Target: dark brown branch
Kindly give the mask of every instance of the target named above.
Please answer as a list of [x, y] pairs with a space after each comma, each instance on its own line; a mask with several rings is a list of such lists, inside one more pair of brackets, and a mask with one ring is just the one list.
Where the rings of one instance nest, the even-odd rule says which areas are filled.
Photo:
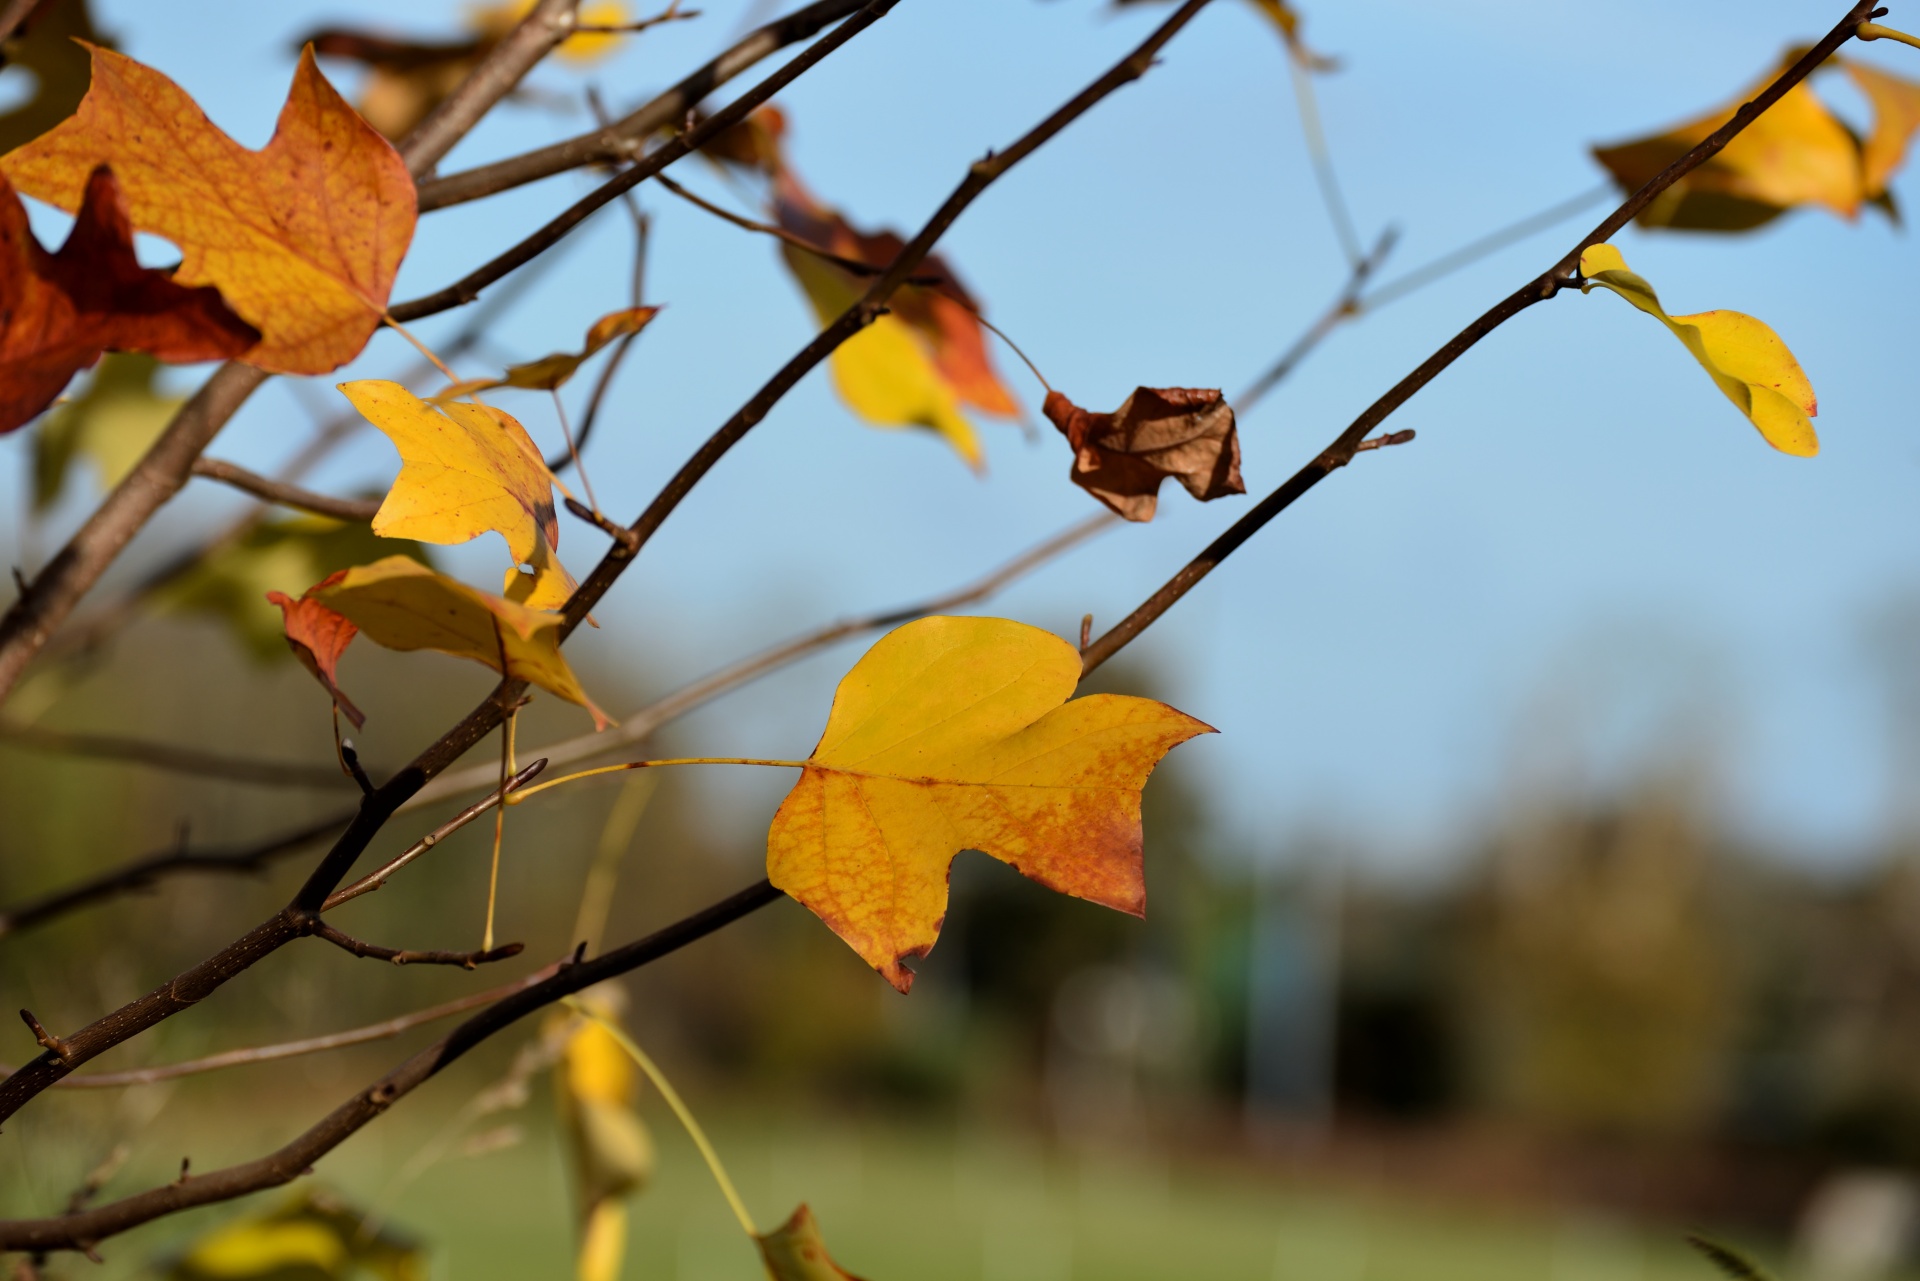
[[266, 502], [347, 522], [369, 523], [380, 506], [379, 500], [361, 500], [337, 498], [271, 479], [227, 461], [203, 457], [195, 460], [190, 471], [192, 475], [221, 482]]
[[323, 921], [315, 921], [309, 930], [313, 935], [357, 957], [384, 960], [396, 965], [422, 964], [435, 965], [452, 965], [471, 970], [479, 965], [512, 958], [524, 951], [524, 944], [515, 942], [488, 949], [458, 952], [396, 949], [365, 942]]
[[164, 771], [269, 786], [334, 789], [353, 784], [336, 769], [321, 766], [220, 755], [188, 747], [110, 735], [70, 732], [0, 720], [0, 743], [34, 751], [139, 764]]
[[1520, 287], [1469, 324], [1362, 412], [1318, 455], [1225, 531], [1120, 623], [1099, 638], [1083, 655], [1083, 672], [1093, 671], [1136, 637], [1261, 528], [1352, 458], [1369, 435], [1391, 414], [1490, 333], [1526, 309], [1577, 282], [1579, 258], [1587, 247], [1607, 241], [1673, 184], [1713, 156], [1852, 37], [1856, 27], [1873, 13], [1874, 0], [1860, 0], [1830, 32], [1730, 119], [1624, 201], [1547, 270]]
[[292, 854], [323, 838], [335, 835], [353, 819], [352, 811], [333, 814], [272, 838], [235, 849], [216, 851], [193, 851], [178, 844], [0, 913], [0, 938], [41, 924], [75, 910], [123, 894], [147, 888], [164, 877], [188, 872], [257, 873], [273, 860]]
[[[172, 1064], [110, 1072], [77, 1073], [58, 1082], [58, 1089], [105, 1089], [149, 1085], [220, 1070], [305, 1056], [396, 1037], [406, 1031], [490, 1004], [539, 983], [557, 973], [561, 966], [555, 963], [515, 982], [363, 1027], [287, 1042], [232, 1050]], [[16, 1069], [0, 1063], [0, 1075], [9, 1074]]]
[[859, 12], [718, 113], [645, 154], [517, 244], [438, 292], [391, 306], [388, 313], [396, 321], [405, 322], [442, 312], [478, 299], [481, 290], [539, 256], [607, 204], [737, 124], [798, 77], [885, 15], [898, 0], [870, 0]]
[[574, 138], [510, 158], [420, 184], [420, 210], [424, 212], [469, 201], [587, 165], [621, 162], [635, 157], [648, 138], [661, 129], [678, 125], [702, 100], [743, 71], [781, 49], [811, 38], [829, 25], [859, 10], [866, 0], [816, 0], [793, 13], [762, 26], [663, 93], [620, 120]]
[[197, 1206], [224, 1201], [291, 1182], [347, 1138], [384, 1113], [392, 1105], [490, 1037], [549, 1004], [593, 985], [649, 964], [781, 898], [781, 893], [764, 880], [649, 936], [588, 960], [563, 965], [550, 977], [492, 1005], [345, 1102], [302, 1135], [272, 1154], [235, 1166], [190, 1177], [79, 1213], [34, 1220], [0, 1221], [0, 1249], [39, 1252], [86, 1247], [141, 1224]]
[[61, 1038], [47, 1031], [34, 1015], [28, 1010], [23, 1008], [19, 1012], [20, 1018], [32, 1032], [36, 1041], [48, 1052], [64, 1062], [72, 1062], [73, 1051], [69, 1044]]
[[[326, 901], [386, 822], [431, 778], [486, 736], [521, 699], [525, 683], [507, 679], [477, 708], [364, 801], [349, 826], [282, 912], [174, 980], [83, 1028], [70, 1039], [75, 1058], [65, 1063], [45, 1054], [0, 1084], [0, 1123], [81, 1062], [182, 1011], [310, 928]], [[644, 544], [699, 481], [797, 382], [879, 314], [888, 298], [925, 258], [937, 240], [982, 191], [1108, 95], [1145, 74], [1160, 49], [1210, 1], [1187, 0], [1143, 44], [1004, 151], [976, 162], [962, 182], [862, 297], [803, 348], [688, 460], [632, 527]], [[635, 556], [626, 546], [615, 545], [568, 600], [562, 625], [563, 637], [577, 627]], [[794, 75], [888, 11], [896, 0], [873, 0], [867, 8], [783, 68]], [[722, 120], [758, 89], [707, 121], [702, 130]]]

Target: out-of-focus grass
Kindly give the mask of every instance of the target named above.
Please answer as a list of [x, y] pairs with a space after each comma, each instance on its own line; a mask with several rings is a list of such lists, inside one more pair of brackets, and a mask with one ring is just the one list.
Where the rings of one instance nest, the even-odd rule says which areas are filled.
[[[738, 1114], [713, 1117], [713, 1138], [761, 1228], [773, 1227], [802, 1200], [812, 1206], [841, 1265], [874, 1281], [1599, 1281], [1713, 1281], [1714, 1272], [1671, 1233], [1567, 1216], [1471, 1209], [1319, 1189], [1240, 1166], [1168, 1163], [1135, 1151], [1047, 1149], [993, 1123], [893, 1123], [812, 1115], [749, 1118]], [[402, 1188], [395, 1174], [443, 1134], [446, 1112], [399, 1110], [322, 1163], [317, 1179], [363, 1205], [379, 1205], [393, 1224], [430, 1244], [435, 1281], [480, 1281], [571, 1276], [571, 1231], [567, 1167], [542, 1097], [514, 1120], [527, 1134], [518, 1145], [476, 1157], [446, 1156]], [[654, 1281], [759, 1281], [759, 1264], [689, 1142], [661, 1108], [649, 1108], [660, 1150], [655, 1184], [635, 1200], [626, 1277]], [[141, 1275], [140, 1263], [236, 1211], [200, 1211], [187, 1223], [158, 1226], [108, 1244], [104, 1269], [70, 1257], [55, 1274], [104, 1280]], [[51, 1132], [40, 1135], [31, 1179], [43, 1201], [67, 1160]], [[9, 1213], [18, 1212], [27, 1174], [18, 1156], [0, 1178]], [[249, 1142], [251, 1104], [229, 1121], [222, 1138], [243, 1146]], [[154, 1127], [141, 1147], [166, 1152], [179, 1117]], [[109, 1194], [141, 1187], [158, 1169], [129, 1168]], [[245, 1203], [255, 1209], [271, 1205], [276, 1192]]]

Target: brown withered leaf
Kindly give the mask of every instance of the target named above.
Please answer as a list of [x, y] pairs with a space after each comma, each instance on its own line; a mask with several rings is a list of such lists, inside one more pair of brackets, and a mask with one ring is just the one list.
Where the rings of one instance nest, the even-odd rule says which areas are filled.
[[58, 253], [48, 253], [34, 238], [23, 203], [4, 175], [0, 175], [0, 434], [18, 428], [49, 406], [77, 371], [92, 366], [105, 350], [142, 351], [168, 362], [189, 362], [237, 356], [257, 343], [260, 333], [232, 312], [214, 287], [189, 288], [175, 283], [168, 273], [142, 267], [136, 258], [126, 206], [111, 170], [103, 165], [91, 171], [72, 231]]
[[[266, 593], [267, 600], [282, 610], [287, 643], [297, 659], [309, 670], [329, 693], [335, 704], [357, 729], [364, 725], [365, 716], [337, 684], [336, 671], [338, 662], [358, 632], [357, 626], [347, 618], [312, 599], [310, 591], [297, 599], [277, 590]], [[316, 588], [329, 586], [343, 578], [346, 571], [337, 571], [317, 584]]]
[[1076, 453], [1070, 479], [1124, 518], [1141, 523], [1153, 519], [1160, 483], [1169, 476], [1179, 481], [1198, 501], [1246, 492], [1239, 470], [1240, 454], [1234, 414], [1219, 390], [1139, 387], [1114, 413], [1089, 413], [1057, 391], [1049, 392], [1043, 407], [1046, 417], [1065, 435]]

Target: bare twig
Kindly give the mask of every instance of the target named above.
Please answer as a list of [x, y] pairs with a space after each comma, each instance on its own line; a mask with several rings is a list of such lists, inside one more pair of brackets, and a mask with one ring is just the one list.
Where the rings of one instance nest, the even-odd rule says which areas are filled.
[[1397, 239], [1397, 230], [1389, 226], [1380, 236], [1372, 249], [1353, 264], [1347, 280], [1334, 300], [1316, 321], [1295, 340], [1293, 344], [1232, 403], [1237, 413], [1249, 410], [1290, 374], [1333, 330], [1356, 314], [1364, 286], [1390, 253]]
[[808, 38], [860, 9], [866, 0], [819, 0], [748, 34], [716, 58], [619, 121], [574, 138], [510, 158], [420, 184], [420, 207], [423, 212], [469, 201], [587, 165], [619, 162], [633, 158], [651, 135], [664, 128], [679, 124], [693, 108], [719, 87], [769, 55]]
[[203, 457], [195, 459], [191, 469], [191, 475], [218, 481], [256, 497], [262, 501], [347, 522], [370, 522], [380, 506], [380, 500], [344, 499], [321, 494], [290, 484], [274, 480], [227, 461]]
[[1353, 309], [1358, 313], [1370, 312], [1457, 271], [1506, 247], [1603, 202], [1613, 191], [1612, 183], [1605, 183], [1544, 210], [1482, 236], [1357, 298]]
[[71, 1062], [74, 1053], [70, 1045], [63, 1039], [47, 1031], [35, 1016], [28, 1010], [23, 1008], [19, 1012], [20, 1018], [32, 1032], [37, 1042], [48, 1052], [64, 1062]]
[[1091, 672], [1128, 644], [1268, 522], [1345, 464], [1379, 424], [1492, 331], [1533, 305], [1551, 298], [1576, 280], [1581, 252], [1617, 233], [1662, 192], [1718, 152], [1853, 36], [1856, 28], [1873, 13], [1875, 0], [1859, 0], [1836, 26], [1732, 117], [1630, 196], [1543, 273], [1522, 285], [1460, 331], [1353, 420], [1323, 451], [1217, 538], [1125, 619], [1094, 642], [1083, 656], [1083, 672]]
[[169, 772], [210, 777], [252, 784], [334, 790], [351, 783], [335, 769], [298, 763], [221, 755], [181, 746], [118, 736], [71, 732], [0, 720], [0, 743], [35, 751], [134, 763]]
[[396, 949], [365, 942], [323, 921], [315, 921], [310, 929], [313, 936], [328, 942], [357, 957], [384, 960], [396, 965], [422, 964], [435, 965], [452, 965], [471, 970], [479, 965], [512, 958], [524, 951], [524, 944], [518, 942], [471, 951], [437, 951]]

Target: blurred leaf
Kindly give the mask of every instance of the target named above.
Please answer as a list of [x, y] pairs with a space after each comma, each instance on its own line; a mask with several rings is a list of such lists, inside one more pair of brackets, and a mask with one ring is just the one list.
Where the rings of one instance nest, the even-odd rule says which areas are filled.
[[42, 512], [59, 500], [74, 459], [84, 458], [91, 464], [99, 490], [106, 491], [118, 484], [158, 437], [183, 399], [158, 396], [152, 388], [159, 361], [142, 353], [108, 353], [96, 367], [84, 393], [56, 408], [40, 425], [34, 439], [34, 510]]
[[558, 1109], [573, 1160], [583, 1228], [577, 1268], [578, 1281], [612, 1281], [621, 1274], [627, 1223], [624, 1199], [647, 1185], [653, 1173], [655, 1153], [651, 1135], [634, 1109], [641, 1079], [638, 1066], [607, 1027], [594, 1019], [616, 1020], [625, 1000], [618, 986], [604, 983], [582, 993], [575, 999], [595, 1016], [589, 1019], [555, 1011], [548, 1032], [564, 1036], [555, 1074]]
[[553, 547], [559, 534], [550, 474], [521, 423], [502, 411], [478, 403], [429, 404], [394, 382], [365, 380], [340, 384], [340, 390], [363, 416], [391, 439], [403, 460], [401, 471], [371, 524], [374, 532], [384, 537], [409, 537], [440, 544], [463, 543], [491, 530], [501, 533], [516, 563], [531, 563], [542, 544]]
[[840, 681], [822, 738], [774, 819], [768, 837], [768, 874], [773, 883], [811, 909], [902, 993], [913, 980], [903, 961], [930, 951], [945, 917], [950, 862], [961, 849], [980, 849], [1046, 887], [1139, 916], [1144, 912], [1139, 789], [1165, 752], [1211, 727], [1153, 699], [1097, 694], [1070, 701], [1082, 664], [1076, 648], [1043, 630], [998, 618], [929, 617], [899, 627], [875, 644]]
[[271, 141], [259, 152], [243, 147], [212, 124], [191, 97], [160, 71], [95, 46], [90, 88], [76, 113], [39, 138], [0, 158], [0, 167], [19, 190], [70, 212], [79, 209], [98, 165], [111, 165], [134, 228], [167, 238], [184, 256], [173, 277], [183, 286], [215, 285], [234, 312], [262, 332], [244, 359], [267, 371], [309, 374], [327, 372], [359, 354], [381, 319], [393, 280], [413, 234], [416, 216], [414, 182], [399, 154], [328, 85], [309, 53], [301, 58]]
[[6, 69], [0, 72], [0, 83], [17, 83], [22, 76], [32, 77], [34, 90], [20, 105], [0, 115], [0, 154], [32, 140], [72, 115], [86, 93], [90, 76], [88, 52], [76, 40], [111, 48], [115, 42], [102, 36], [93, 26], [87, 0], [42, 0], [12, 39], [0, 46]]
[[1773, 1281], [1772, 1276], [1742, 1252], [1728, 1245], [1699, 1235], [1690, 1234], [1686, 1237], [1687, 1243], [1700, 1253], [1724, 1275], [1735, 1281]]
[[202, 1236], [166, 1272], [169, 1281], [338, 1281], [369, 1276], [385, 1281], [427, 1281], [428, 1267], [425, 1251], [416, 1243], [387, 1229], [367, 1233], [364, 1215], [325, 1192], [311, 1190], [269, 1214], [238, 1220]]
[[50, 406], [78, 371], [93, 366], [106, 350], [139, 351], [168, 362], [185, 363], [235, 356], [253, 347], [260, 334], [230, 310], [215, 288], [185, 288], [169, 273], [140, 266], [119, 182], [104, 164], [89, 175], [75, 221], [59, 251], [50, 254], [40, 246], [31, 228], [26, 208], [4, 175], [0, 175], [0, 434], [19, 428]]
[[580, 353], [555, 353], [534, 361], [508, 367], [503, 378], [468, 380], [453, 384], [432, 398], [432, 404], [439, 406], [477, 392], [505, 386], [539, 390], [555, 390], [566, 383], [584, 363], [609, 343], [621, 337], [637, 333], [653, 319], [660, 309], [652, 306], [627, 308], [603, 316], [590, 327]]
[[1772, 447], [1800, 457], [1818, 454], [1818, 440], [1809, 419], [1818, 413], [1813, 387], [1785, 343], [1765, 323], [1742, 313], [1724, 310], [1670, 317], [1649, 283], [1628, 269], [1620, 252], [1610, 244], [1590, 246], [1582, 255], [1583, 293], [1597, 285], [1610, 289], [1642, 311], [1657, 318], [1679, 338], [1731, 402], [1745, 414]]
[[[336, 665], [358, 631], [352, 622], [306, 595], [296, 600], [277, 590], [266, 593], [268, 601], [282, 609], [285, 639], [294, 656], [311, 672], [327, 691], [334, 703], [357, 729], [364, 725], [365, 717], [336, 683]], [[340, 574], [335, 574], [322, 581], [322, 585], [336, 581]]]
[[600, 729], [610, 723], [587, 696], [559, 650], [561, 614], [535, 610], [442, 576], [406, 556], [389, 556], [372, 564], [355, 567], [333, 582], [316, 584], [311, 595], [323, 605], [347, 617], [374, 643], [400, 651], [431, 649], [476, 661], [501, 674], [531, 683], [588, 710]]
[[[1787, 210], [1806, 204], [1819, 205], [1851, 220], [1864, 199], [1860, 145], [1804, 82], [1791, 89], [1718, 153], [1663, 192], [1635, 219], [1640, 225], [1728, 232], [1760, 226]], [[1612, 175], [1623, 192], [1636, 191], [1724, 123], [1777, 76], [1775, 71], [1735, 97], [1728, 105], [1654, 135], [1611, 146], [1594, 148], [1592, 154]], [[1798, 59], [1799, 51], [1792, 51], [1781, 66]]]
[[[261, 522], [234, 541], [218, 547], [157, 595], [160, 608], [215, 614], [229, 622], [240, 640], [257, 657], [267, 660], [289, 656], [281, 611], [268, 601], [268, 593], [313, 583], [335, 572], [395, 551], [395, 543], [375, 537], [365, 524], [339, 522], [316, 516], [299, 516]], [[417, 560], [426, 561], [427, 553], [416, 544], [402, 545]]]
[[1129, 521], [1150, 521], [1155, 514], [1158, 491], [1164, 479], [1175, 478], [1200, 502], [1246, 492], [1239, 470], [1240, 455], [1234, 414], [1218, 390], [1140, 387], [1113, 413], [1088, 413], [1057, 391], [1049, 392], [1043, 407], [1046, 415], [1076, 451], [1070, 479]]
[[1862, 147], [1862, 168], [1865, 194], [1871, 199], [1886, 193], [1888, 182], [1904, 160], [1913, 135], [1920, 126], [1920, 83], [1894, 75], [1855, 60], [1845, 60], [1842, 64], [1847, 73], [1871, 104], [1874, 114], [1872, 130]]
[[816, 1220], [808, 1206], [803, 1202], [780, 1227], [756, 1238], [771, 1281], [861, 1281], [835, 1263], [829, 1254]]

